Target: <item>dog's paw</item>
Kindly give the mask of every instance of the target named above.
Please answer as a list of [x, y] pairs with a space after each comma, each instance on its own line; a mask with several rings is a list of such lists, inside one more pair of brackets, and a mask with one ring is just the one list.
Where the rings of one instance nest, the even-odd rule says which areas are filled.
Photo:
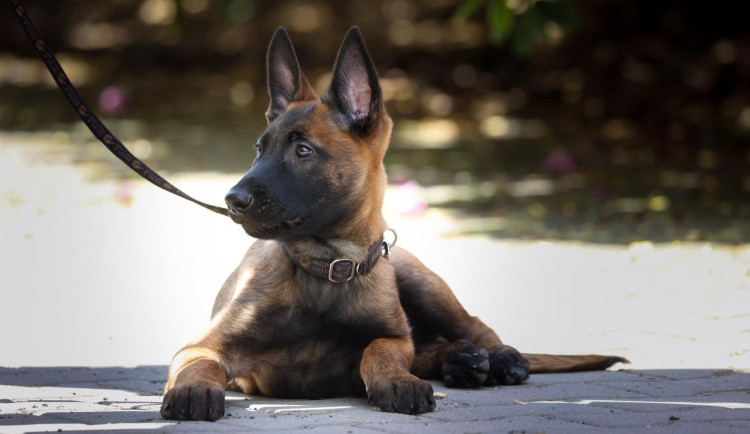
[[486, 349], [482, 348], [467, 340], [463, 339], [454, 342], [454, 347], [446, 356], [446, 358], [441, 368], [441, 374], [446, 386], [454, 388], [472, 388], [479, 387], [487, 380], [490, 369], [489, 355]]
[[513, 385], [520, 384], [527, 379], [529, 375], [530, 365], [529, 361], [522, 356], [515, 348], [505, 345], [500, 345], [490, 349], [489, 353], [490, 373], [484, 385]]
[[417, 414], [432, 411], [436, 405], [431, 384], [410, 374], [405, 374], [399, 378], [388, 381], [380, 382], [376, 382], [368, 389], [368, 402], [380, 408], [382, 411], [409, 414]]
[[206, 382], [198, 382], [191, 385], [181, 386], [176, 387], [170, 390], [165, 394], [160, 412], [161, 416], [165, 419], [180, 420], [193, 420], [198, 421], [203, 420], [214, 421], [223, 417], [225, 406], [225, 393], [224, 389], [217, 385]]

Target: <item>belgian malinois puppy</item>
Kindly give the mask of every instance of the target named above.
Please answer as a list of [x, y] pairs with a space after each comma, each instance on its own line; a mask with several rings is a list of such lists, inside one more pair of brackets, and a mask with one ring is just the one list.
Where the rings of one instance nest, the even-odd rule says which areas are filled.
[[406, 250], [391, 247], [383, 238], [388, 227], [381, 211], [386, 182], [383, 158], [389, 144], [392, 122], [385, 110], [379, 80], [358, 28], [349, 30], [338, 53], [329, 90], [319, 99], [300, 69], [291, 41], [283, 28], [276, 31], [267, 54], [268, 87], [271, 100], [266, 116], [269, 125], [256, 144], [257, 155], [251, 169], [226, 196], [231, 218], [256, 240], [217, 296], [207, 331], [176, 354], [170, 368], [161, 414], [165, 419], [215, 420], [223, 416], [225, 389], [277, 397], [322, 398], [346, 395], [364, 396], [383, 411], [416, 414], [435, 409], [432, 386], [425, 379], [442, 379], [448, 387], [474, 388], [479, 386], [520, 384], [532, 372], [554, 372], [605, 368], [624, 359], [608, 356], [570, 356], [524, 355], [502, 342], [494, 331], [464, 310], [444, 281]]

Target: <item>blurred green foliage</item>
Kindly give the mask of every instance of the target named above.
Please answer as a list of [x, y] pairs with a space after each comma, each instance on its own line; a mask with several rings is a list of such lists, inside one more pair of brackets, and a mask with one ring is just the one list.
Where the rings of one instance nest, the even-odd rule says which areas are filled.
[[461, 20], [466, 20], [477, 14], [483, 7], [486, 11], [486, 23], [490, 42], [495, 45], [508, 43], [516, 55], [523, 57], [529, 55], [533, 49], [535, 43], [547, 37], [557, 29], [568, 31], [574, 30], [579, 25], [579, 17], [570, 0], [466, 0], [455, 10], [454, 19]]

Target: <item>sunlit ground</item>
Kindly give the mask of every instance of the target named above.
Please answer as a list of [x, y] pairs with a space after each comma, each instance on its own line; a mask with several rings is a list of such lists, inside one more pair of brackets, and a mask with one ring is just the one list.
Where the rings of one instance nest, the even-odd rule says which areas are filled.
[[[73, 165], [69, 156], [43, 144], [46, 136], [0, 133], [0, 268], [2, 295], [0, 322], [3, 338], [0, 365], [114, 365], [167, 364], [176, 350], [201, 331], [207, 322], [215, 293], [252, 241], [234, 223], [140, 181], [123, 181], [81, 164]], [[389, 223], [399, 231], [399, 244], [412, 250], [449, 282], [468, 310], [488, 322], [507, 343], [527, 352], [576, 353], [610, 353], [628, 357], [637, 368], [750, 368], [750, 246], [730, 247], [705, 243], [637, 243], [616, 245], [514, 240], [461, 235], [477, 225], [496, 224], [484, 218], [469, 219], [436, 207], [414, 208], [415, 200], [431, 193], [392, 186], [386, 206]], [[169, 180], [196, 197], [219, 205], [240, 174], [201, 173], [168, 174]]]

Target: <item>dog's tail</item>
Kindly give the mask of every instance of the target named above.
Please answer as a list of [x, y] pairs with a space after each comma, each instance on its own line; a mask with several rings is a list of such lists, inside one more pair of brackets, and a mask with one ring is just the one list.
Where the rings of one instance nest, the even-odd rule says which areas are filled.
[[624, 357], [600, 355], [560, 355], [538, 354], [528, 354], [524, 353], [523, 355], [531, 364], [530, 373], [548, 373], [571, 372], [599, 370], [603, 370], [617, 363], [630, 363]]

